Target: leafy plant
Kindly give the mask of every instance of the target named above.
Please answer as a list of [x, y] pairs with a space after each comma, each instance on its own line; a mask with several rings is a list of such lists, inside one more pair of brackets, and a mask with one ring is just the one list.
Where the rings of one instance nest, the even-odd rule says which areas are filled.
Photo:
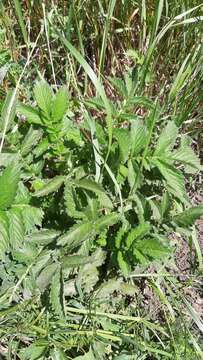
[[[127, 1], [116, 4], [114, 0], [108, 3], [71, 1], [66, 14], [61, 2], [55, 3], [53, 8], [33, 2], [22, 3], [15, 1], [14, 11], [18, 23], [10, 21], [7, 31], [13, 27], [12, 48], [19, 44], [19, 57], [24, 59], [24, 42], [28, 56], [25, 67], [30, 73], [23, 71], [14, 90], [10, 90], [1, 106], [0, 135], [1, 139], [0, 162], [0, 288], [1, 342], [0, 353], [4, 358], [29, 359], [133, 359], [202, 358], [201, 341], [202, 322], [197, 312], [190, 304], [190, 296], [198, 296], [200, 289], [199, 275], [202, 270], [202, 255], [194, 224], [203, 214], [203, 205], [193, 205], [188, 194], [188, 179], [197, 179], [202, 167], [187, 126], [180, 127], [188, 118], [190, 126], [200, 115], [201, 94], [199, 90], [202, 79], [201, 63], [202, 57], [200, 22], [200, 5], [190, 2], [179, 3], [158, 1], [151, 3]], [[189, 273], [180, 274], [174, 262], [178, 240], [186, 242], [190, 252], [192, 277]], [[40, 22], [39, 46], [32, 43]], [[40, 79], [32, 89], [33, 75], [37, 69]], [[0, 8], [5, 14], [11, 10], [6, 0]], [[39, 66], [32, 63], [31, 54], [41, 60]], [[14, 36], [18, 25], [22, 34]], [[93, 17], [85, 10], [91, 6]], [[120, 53], [125, 53], [123, 66]], [[7, 74], [2, 68], [2, 81]], [[52, 65], [47, 64], [47, 53]], [[43, 80], [41, 73], [50, 81]], [[7, 92], [7, 82], [3, 85]]]

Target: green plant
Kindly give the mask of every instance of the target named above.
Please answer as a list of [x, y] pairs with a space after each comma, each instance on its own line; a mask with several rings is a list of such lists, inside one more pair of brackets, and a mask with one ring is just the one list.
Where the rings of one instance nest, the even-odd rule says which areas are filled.
[[[0, 356], [6, 359], [125, 359], [202, 359], [201, 334], [203, 327], [198, 308], [201, 289], [202, 260], [201, 245], [194, 222], [203, 215], [203, 205], [193, 206], [187, 191], [191, 188], [190, 180], [197, 180], [202, 169], [198, 155], [198, 148], [189, 133], [194, 136], [201, 114], [202, 53], [201, 6], [198, 1], [109, 1], [73, 1], [67, 5], [64, 1], [44, 2], [5, 1], [0, 4], [0, 34], [2, 41], [0, 58], [2, 83], [2, 97], [0, 131], [0, 317]], [[184, 242], [183, 252], [187, 251], [188, 270], [180, 270], [176, 250]], [[33, 86], [33, 79], [37, 76], [41, 79]], [[14, 68], [6, 72], [10, 63]], [[6, 90], [15, 85], [15, 90]]]
[[[55, 94], [45, 81], [40, 81], [35, 86], [34, 91], [35, 107], [18, 102], [16, 111], [24, 118], [13, 133], [12, 125], [15, 121], [14, 116], [9, 118], [4, 149], [0, 156], [1, 165], [4, 169], [0, 178], [1, 238], [1, 257], [3, 261], [1, 275], [2, 285], [1, 300], [2, 314], [6, 314], [12, 307], [35, 297], [60, 320], [65, 319], [67, 312], [78, 310], [67, 304], [66, 286], [75, 285], [82, 297], [92, 289], [96, 290], [99, 284], [101, 267], [106, 265], [108, 273], [120, 268], [123, 275], [127, 278], [137, 264], [145, 268], [152, 263], [168, 263], [173, 254], [173, 247], [169, 239], [171, 232], [178, 231], [191, 236], [190, 228], [203, 213], [203, 206], [191, 207], [184, 185], [184, 173], [193, 174], [201, 169], [199, 161], [191, 147], [189, 137], [185, 135], [178, 135], [178, 128], [172, 120], [166, 123], [161, 121], [161, 113], [158, 103], [154, 106], [145, 100], [151, 109], [145, 119], [129, 116], [124, 128], [121, 118], [113, 115], [116, 125], [113, 129], [112, 143], [106, 163], [104, 159], [109, 147], [109, 130], [101, 121], [97, 123], [92, 115], [85, 110], [83, 119], [78, 123], [74, 117], [80, 110], [76, 101], [69, 96], [65, 87], [60, 88]], [[39, 354], [50, 352], [56, 340], [54, 336], [51, 341], [43, 340], [22, 353], [22, 359], [30, 357], [33, 352]], [[150, 329], [152, 325], [143, 318], [138, 320]], [[49, 300], [45, 300], [45, 295], [49, 293]], [[98, 335], [103, 336], [98, 327]], [[162, 354], [161, 350], [157, 348], [156, 352]], [[76, 334], [81, 333], [77, 327]], [[119, 319], [119, 313], [114, 320]], [[13, 110], [15, 114], [15, 102]]]

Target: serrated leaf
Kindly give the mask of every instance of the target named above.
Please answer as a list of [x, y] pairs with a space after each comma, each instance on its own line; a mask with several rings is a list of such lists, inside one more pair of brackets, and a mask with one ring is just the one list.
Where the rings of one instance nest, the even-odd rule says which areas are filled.
[[77, 224], [72, 227], [69, 231], [60, 237], [59, 238], [57, 242], [59, 244], [57, 245], [66, 246], [69, 248], [72, 248], [77, 247], [83, 243], [86, 239], [92, 235], [92, 231], [93, 231], [91, 222], [86, 222], [88, 223]]
[[17, 191], [18, 183], [20, 179], [20, 168], [18, 164], [11, 164], [9, 165], [8, 165], [6, 169], [5, 169], [0, 177], [0, 209], [5, 209], [9, 208], [12, 204], [14, 200]]
[[35, 279], [36, 278], [39, 274], [47, 264], [50, 264], [50, 260], [52, 252], [51, 250], [43, 250], [37, 257], [35, 260], [35, 264], [32, 267], [32, 273]]
[[147, 222], [146, 222], [139, 225], [135, 228], [130, 231], [127, 237], [126, 242], [127, 249], [129, 249], [131, 247], [135, 240], [142, 238], [147, 234], [149, 233], [151, 227], [149, 223]]
[[169, 192], [170, 192], [178, 198], [183, 202], [187, 201], [187, 196], [186, 194], [184, 182], [184, 178], [180, 171], [179, 171], [173, 166], [169, 164], [165, 161], [159, 159], [159, 160], [152, 161], [154, 162], [154, 163], [158, 168], [160, 172], [165, 179], [167, 183], [167, 187]]
[[97, 283], [99, 279], [99, 272], [96, 265], [92, 264], [86, 264], [80, 269], [77, 280], [77, 285], [78, 285], [82, 288], [84, 293], [90, 293], [93, 289], [94, 287]]
[[163, 194], [161, 204], [161, 214], [162, 218], [166, 217], [168, 215], [171, 205], [170, 197], [167, 191]]
[[161, 217], [161, 212], [160, 203], [157, 201], [153, 199], [149, 199], [148, 202], [150, 206], [152, 213], [152, 219], [154, 219], [156, 221], [160, 221]]
[[4, 259], [5, 255], [5, 253], [9, 247], [9, 221], [6, 213], [5, 212], [0, 210], [0, 259]]
[[69, 268], [80, 267], [78, 266], [84, 265], [91, 262], [91, 258], [90, 256], [76, 255], [71, 255], [69, 256], [64, 256], [61, 260], [61, 264], [63, 269]]
[[1, 114], [0, 129], [1, 131], [5, 131], [7, 132], [10, 128], [14, 119], [16, 111], [16, 91], [14, 90], [9, 90], [8, 92], [2, 108]]
[[117, 249], [120, 249], [121, 245], [124, 235], [125, 234], [127, 230], [125, 226], [121, 226], [123, 227], [120, 227], [116, 235], [115, 240], [115, 245]]
[[93, 252], [91, 256], [91, 260], [92, 264], [93, 264], [97, 267], [101, 266], [104, 262], [106, 258], [106, 253], [103, 249], [99, 248], [94, 252]]
[[198, 171], [202, 169], [202, 168], [200, 164], [200, 160], [193, 150], [190, 144], [190, 139], [186, 136], [182, 136], [181, 141], [181, 146], [171, 154], [171, 158], [174, 162], [175, 161], [179, 162], [185, 166], [185, 172], [194, 174]]
[[87, 105], [87, 107], [97, 110], [102, 110], [106, 107], [104, 107], [104, 103], [102, 99], [98, 97], [92, 97], [94, 98], [90, 98], [86, 100], [85, 101], [85, 105]]
[[129, 275], [130, 271], [130, 266], [128, 262], [125, 257], [121, 251], [118, 251], [117, 256], [117, 258], [118, 264], [124, 276], [127, 277]]
[[48, 265], [40, 272], [40, 273], [38, 277], [36, 283], [37, 281], [37, 286], [38, 286], [41, 292], [45, 292], [44, 291], [51, 282], [53, 277], [56, 272], [58, 268], [58, 264], [57, 263], [53, 263]]
[[110, 81], [117, 90], [121, 96], [125, 98], [126, 96], [127, 98], [128, 94], [127, 89], [123, 80], [119, 78], [113, 77], [109, 77], [109, 79]]
[[31, 197], [29, 191], [25, 185], [24, 185], [22, 181], [20, 181], [18, 185], [18, 187], [14, 202], [14, 205], [19, 204], [17, 205], [21, 204], [25, 205], [29, 203]]
[[94, 191], [92, 192], [99, 193], [104, 192], [104, 190], [101, 185], [90, 179], [84, 179], [80, 180], [77, 180], [73, 181], [74, 185], [78, 187], [83, 188], [87, 190]]
[[52, 242], [60, 235], [60, 231], [45, 229], [44, 228], [40, 230], [32, 233], [25, 239], [28, 241], [32, 243], [35, 243], [41, 245], [46, 245]]
[[38, 253], [36, 246], [34, 244], [30, 244], [26, 243], [21, 246], [23, 247], [16, 247], [12, 252], [12, 254], [13, 258], [19, 262], [25, 263], [28, 264], [32, 262], [34, 260]]
[[62, 119], [66, 112], [68, 108], [68, 95], [67, 90], [65, 86], [62, 86], [58, 91], [52, 103], [52, 117], [53, 121], [57, 121], [56, 122]]
[[72, 217], [76, 219], [81, 219], [85, 217], [83, 212], [77, 210], [77, 195], [74, 188], [70, 182], [66, 182], [65, 184], [64, 193], [64, 198], [66, 207], [66, 211], [68, 215], [68, 216]]
[[135, 156], [139, 154], [141, 150], [145, 147], [147, 136], [147, 132], [146, 127], [143, 122], [142, 120], [134, 120], [131, 124], [131, 131], [130, 135], [131, 139], [131, 143], [132, 155]]
[[33, 153], [36, 157], [40, 157], [41, 155], [47, 151], [50, 145], [48, 138], [43, 138], [39, 144], [33, 149]]
[[203, 217], [203, 205], [199, 205], [201, 206], [192, 207], [173, 217], [173, 221], [179, 226], [186, 227], [193, 225], [197, 219], [198, 220], [202, 215]]
[[54, 310], [55, 314], [61, 318], [63, 318], [64, 314], [62, 302], [62, 284], [61, 273], [59, 269], [58, 269], [52, 278], [51, 285], [50, 294], [50, 298], [52, 309]]
[[26, 118], [27, 121], [32, 124], [38, 124], [42, 125], [42, 121], [38, 111], [32, 107], [32, 106], [21, 103], [18, 103], [17, 106], [17, 111]]
[[149, 264], [147, 263], [149, 262], [147, 258], [147, 257], [142, 254], [138, 249], [134, 248], [133, 251], [133, 255], [135, 256], [136, 260], [137, 261], [143, 265]]
[[145, 256], [155, 259], [161, 259], [168, 255], [170, 253], [170, 249], [162, 244], [161, 242], [154, 238], [150, 238], [152, 239], [148, 239], [138, 240], [135, 244], [135, 248], [139, 251]]
[[90, 261], [86, 264], [85, 264], [80, 268], [77, 280], [77, 284], [79, 284], [82, 288], [85, 293], [89, 293], [93, 288], [98, 281], [99, 279], [99, 272], [97, 268], [104, 264], [104, 262], [106, 258], [106, 252], [104, 251], [100, 248], [98, 248], [90, 257]]
[[26, 231], [28, 233], [34, 230], [36, 226], [40, 226], [42, 225], [42, 221], [43, 215], [44, 213], [42, 209], [31, 206], [26, 206], [22, 211], [23, 219]]
[[23, 241], [24, 241], [25, 231], [22, 213], [22, 209], [20, 208], [13, 208], [8, 211], [9, 220], [9, 234], [11, 247], [15, 249], [22, 245]]
[[48, 118], [50, 117], [52, 101], [53, 94], [51, 89], [47, 82], [43, 80], [37, 83], [34, 88], [34, 95], [37, 102], [38, 107], [42, 110], [47, 117]]
[[118, 142], [120, 152], [120, 156], [123, 163], [125, 163], [128, 158], [129, 153], [131, 144], [130, 141], [130, 134], [128, 130], [129, 129], [125, 129], [121, 128], [119, 129], [115, 129], [114, 131], [114, 135], [116, 138]]
[[115, 278], [111, 279], [107, 280], [109, 281], [104, 281], [101, 285], [97, 291], [97, 297], [98, 299], [111, 298], [109, 297], [113, 294], [112, 293], [119, 290], [121, 283], [122, 280], [120, 279]]
[[58, 190], [63, 183], [65, 179], [65, 177], [61, 175], [62, 176], [56, 176], [52, 179], [48, 181], [45, 185], [34, 193], [32, 194], [34, 197], [38, 197], [45, 196], [49, 194]]
[[170, 121], [162, 131], [158, 139], [158, 141], [154, 152], [154, 156], [163, 156], [164, 153], [169, 150], [173, 148], [175, 144], [176, 139], [178, 134], [178, 129], [174, 122], [172, 121]]
[[83, 179], [81, 180], [77, 180], [73, 181], [74, 185], [77, 187], [79, 187], [93, 192], [99, 195], [99, 199], [103, 206], [105, 206], [108, 208], [112, 208], [112, 206], [113, 206], [111, 201], [107, 194], [105, 192], [101, 185], [94, 181], [90, 179]]
[[105, 215], [100, 218], [94, 223], [94, 227], [97, 232], [99, 231], [99, 232], [110, 226], [111, 226], [117, 223], [121, 220], [121, 215], [117, 213], [112, 213], [108, 215]]
[[[131, 188], [135, 190], [136, 189], [139, 188], [142, 183], [142, 174], [138, 165], [136, 161], [132, 161], [130, 158], [128, 161], [128, 182]], [[136, 188], [135, 187], [136, 184]]]
[[24, 138], [22, 143], [21, 146], [21, 152], [22, 156], [26, 156], [31, 150], [39, 141], [42, 137], [42, 131], [38, 130], [35, 130], [31, 127], [30, 126], [29, 130]]

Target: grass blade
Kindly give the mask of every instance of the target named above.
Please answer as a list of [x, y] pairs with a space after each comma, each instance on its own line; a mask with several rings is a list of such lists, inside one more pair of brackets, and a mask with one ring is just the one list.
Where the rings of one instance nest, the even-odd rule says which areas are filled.
[[99, 77], [103, 71], [105, 56], [106, 49], [107, 45], [108, 34], [109, 32], [110, 22], [112, 17], [116, 2], [116, 0], [110, 0], [108, 10], [107, 16], [104, 28], [104, 32], [102, 41], [102, 45], [100, 54], [99, 69]]
[[97, 92], [101, 98], [104, 104], [107, 116], [106, 115], [106, 120], [108, 131], [109, 141], [107, 157], [108, 157], [110, 150], [112, 142], [113, 125], [112, 120], [111, 106], [107, 97], [103, 86], [93, 70], [84, 58], [72, 44], [62, 35], [55, 29], [56, 32], [63, 43], [71, 53], [76, 59], [78, 62], [83, 68], [91, 80]]
[[29, 46], [28, 35], [25, 25], [23, 16], [20, 2], [19, 0], [14, 0], [14, 5], [16, 13], [17, 19], [19, 23], [19, 24], [22, 34], [24, 41], [28, 49]]

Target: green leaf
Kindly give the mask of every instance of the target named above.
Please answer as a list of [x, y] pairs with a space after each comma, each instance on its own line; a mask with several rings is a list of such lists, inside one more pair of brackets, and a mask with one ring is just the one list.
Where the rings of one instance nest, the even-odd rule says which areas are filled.
[[127, 260], [124, 256], [122, 252], [118, 250], [117, 257], [118, 264], [124, 276], [127, 277], [129, 275], [130, 271], [130, 266]]
[[8, 250], [9, 246], [9, 221], [6, 213], [5, 212], [0, 210], [0, 258], [1, 260], [4, 259], [5, 255], [5, 252]]
[[37, 102], [38, 107], [42, 110], [47, 117], [48, 118], [50, 118], [51, 109], [52, 101], [53, 94], [51, 89], [49, 85], [48, 85], [46, 81], [42, 80], [37, 83], [34, 88], [34, 95]]
[[40, 273], [37, 279], [37, 285], [42, 293], [43, 292], [51, 282], [53, 277], [56, 272], [58, 268], [58, 264], [57, 263], [53, 263], [48, 265], [40, 272]]
[[127, 97], [128, 95], [127, 89], [123, 80], [119, 78], [113, 77], [109, 77], [110, 82], [111, 82], [114, 87], [119, 93], [123, 98]]
[[76, 180], [73, 182], [76, 187], [78, 187], [91, 191], [95, 193], [99, 196], [100, 203], [104, 206], [108, 208], [112, 208], [113, 206], [113, 205], [110, 199], [106, 193], [105, 192], [101, 185], [94, 181], [90, 179], [84, 179], [80, 180]]
[[32, 148], [39, 142], [42, 137], [42, 131], [38, 130], [34, 130], [31, 126], [29, 129], [29, 130], [24, 138], [22, 143], [21, 146], [21, 154], [24, 156], [28, 155]]
[[197, 219], [198, 220], [202, 215], [203, 217], [203, 205], [199, 205], [201, 206], [192, 207], [173, 217], [173, 221], [179, 226], [183, 227], [187, 227], [193, 225]]
[[148, 202], [150, 206], [152, 213], [151, 218], [156, 221], [160, 221], [161, 217], [161, 211], [160, 204], [157, 200], [151, 199], [149, 199]]
[[161, 243], [161, 242], [154, 238], [150, 238], [152, 239], [148, 239], [138, 240], [135, 244], [135, 248], [139, 251], [145, 256], [155, 259], [161, 259], [170, 254], [170, 249]]
[[23, 241], [24, 241], [25, 231], [22, 213], [22, 209], [20, 208], [13, 208], [8, 211], [9, 220], [9, 235], [10, 239], [11, 247], [15, 249], [22, 245]]
[[67, 90], [65, 86], [62, 86], [58, 91], [53, 101], [52, 106], [52, 119], [57, 122], [62, 119], [66, 112], [68, 108], [68, 95]]
[[31, 198], [28, 188], [24, 185], [22, 181], [20, 181], [18, 185], [17, 193], [16, 194], [14, 204], [14, 205], [18, 204], [17, 205], [21, 204], [24, 205], [28, 204]]
[[97, 298], [101, 300], [102, 299], [106, 299], [111, 298], [111, 295], [116, 291], [120, 290], [121, 286], [121, 284], [122, 280], [119, 278], [114, 278], [106, 281], [103, 281], [99, 288], [98, 290], [97, 288]]
[[130, 186], [130, 188], [135, 190], [141, 186], [142, 182], [142, 174], [140, 168], [140, 167], [136, 161], [132, 161], [130, 158], [128, 161], [128, 182]]
[[134, 156], [138, 155], [145, 146], [146, 142], [147, 134], [146, 126], [145, 126], [143, 121], [141, 120], [134, 120], [131, 124], [131, 132], [130, 134], [131, 138], [130, 142], [131, 140], [132, 155]]
[[43, 186], [33, 194], [34, 197], [38, 197], [45, 196], [49, 194], [58, 190], [63, 183], [65, 179], [65, 177], [63, 176], [55, 176], [54, 178], [50, 180]]
[[43, 355], [46, 351], [47, 345], [41, 345], [36, 342], [32, 344], [29, 347], [24, 350], [23, 351], [22, 360], [36, 360], [42, 357]]
[[202, 168], [200, 164], [200, 160], [193, 150], [190, 144], [190, 139], [186, 136], [182, 136], [181, 139], [181, 146], [171, 154], [171, 160], [179, 162], [185, 166], [185, 172], [194, 174], [198, 171], [203, 169]]
[[117, 249], [120, 249], [122, 242], [124, 236], [127, 230], [125, 226], [123, 226], [125, 225], [121, 226], [117, 232], [115, 239], [115, 245]]
[[111, 226], [117, 223], [121, 220], [121, 215], [117, 213], [112, 213], [108, 215], [105, 215], [100, 218], [94, 223], [94, 227], [97, 232], [99, 232], [110, 226]]
[[52, 242], [60, 235], [60, 231], [45, 229], [44, 228], [40, 230], [35, 232], [31, 233], [31, 235], [26, 238], [26, 240], [32, 243], [35, 243], [41, 245], [46, 245]]
[[173, 148], [175, 144], [176, 139], [178, 134], [178, 129], [174, 122], [172, 121], [170, 121], [162, 131], [158, 139], [157, 145], [154, 152], [154, 156], [163, 156], [165, 152]]
[[162, 218], [166, 217], [168, 215], [171, 205], [170, 197], [167, 191], [165, 192], [164, 192], [161, 203], [161, 214]]
[[139, 225], [135, 228], [130, 231], [127, 237], [126, 242], [127, 249], [129, 249], [131, 247], [135, 240], [142, 238], [147, 234], [149, 233], [151, 227], [149, 223], [147, 222], [146, 222]]
[[65, 317], [64, 316], [63, 306], [62, 301], [62, 284], [61, 273], [59, 269], [55, 272], [55, 273], [53, 277], [52, 277], [50, 293], [50, 298], [52, 309], [54, 310], [55, 314], [61, 318]]
[[69, 256], [64, 256], [61, 261], [62, 267], [63, 269], [70, 268], [78, 267], [82, 265], [84, 265], [91, 262], [91, 258], [90, 256], [76, 255], [71, 255]]
[[78, 275], [77, 282], [83, 290], [83, 292], [90, 293], [90, 292], [98, 281], [99, 279], [99, 274], [98, 267], [99, 267], [104, 264], [106, 257], [106, 252], [104, 251], [100, 248], [99, 248], [91, 255], [90, 260], [87, 264], [85, 264], [81, 267], [80, 268]]
[[131, 144], [130, 142], [130, 138], [128, 129], [119, 128], [114, 130], [114, 135], [116, 138], [118, 142], [120, 153], [121, 160], [122, 160], [124, 164], [127, 161], [130, 149]]
[[42, 121], [41, 119], [38, 111], [29, 105], [26, 105], [22, 103], [18, 103], [17, 106], [17, 110], [21, 115], [25, 116], [25, 117], [29, 123], [34, 124], [38, 124], [42, 125]]
[[51, 359], [54, 360], [66, 360], [67, 358], [64, 352], [60, 349], [54, 349], [51, 353]]
[[69, 231], [60, 237], [59, 236], [58, 242], [57, 240], [58, 245], [65, 246], [71, 249], [72, 248], [77, 247], [80, 245], [92, 235], [93, 230], [92, 223], [90, 222], [86, 222], [88, 223], [77, 224], [72, 227]]
[[34, 230], [36, 226], [41, 226], [42, 224], [42, 220], [44, 212], [43, 211], [41, 208], [37, 208], [33, 206], [26, 206], [22, 211], [23, 219], [26, 231], [28, 233]]
[[0, 177], [0, 209], [5, 209], [9, 208], [12, 204], [14, 200], [16, 193], [18, 185], [18, 183], [20, 179], [20, 168], [18, 164], [12, 164], [8, 165], [6, 169], [5, 169]]
[[16, 94], [15, 90], [9, 90], [8, 92], [2, 108], [1, 115], [0, 127], [0, 131], [4, 131], [7, 132], [10, 128], [13, 122], [15, 116], [16, 110]]
[[[36, 246], [33, 244], [25, 243], [21, 246], [23, 247], [17, 247], [12, 251], [12, 255], [14, 259], [18, 261], [23, 263], [28, 264], [32, 263], [38, 254], [38, 252]], [[12, 241], [12, 239], [9, 240]]]
[[65, 182], [64, 194], [64, 198], [66, 207], [66, 211], [68, 215], [68, 216], [72, 217], [76, 219], [82, 219], [85, 217], [83, 212], [77, 210], [77, 195], [75, 190], [71, 182]]
[[158, 159], [160, 160], [153, 160], [154, 163], [158, 168], [160, 172], [165, 179], [167, 183], [167, 187], [169, 192], [171, 192], [174, 196], [178, 198], [183, 202], [184, 202], [188, 201], [185, 189], [184, 180], [184, 178], [180, 171], [179, 172], [176, 168], [169, 164], [165, 161]]
[[104, 193], [104, 190], [101, 185], [94, 181], [90, 179], [84, 179], [80, 180], [77, 180], [73, 181], [74, 185], [81, 188], [92, 191], [98, 194], [102, 193], [103, 191]]
[[0, 153], [0, 165], [1, 167], [5, 167], [9, 165], [11, 163], [17, 162], [19, 158], [18, 154], [16, 153], [10, 153], [4, 152], [6, 153]]

